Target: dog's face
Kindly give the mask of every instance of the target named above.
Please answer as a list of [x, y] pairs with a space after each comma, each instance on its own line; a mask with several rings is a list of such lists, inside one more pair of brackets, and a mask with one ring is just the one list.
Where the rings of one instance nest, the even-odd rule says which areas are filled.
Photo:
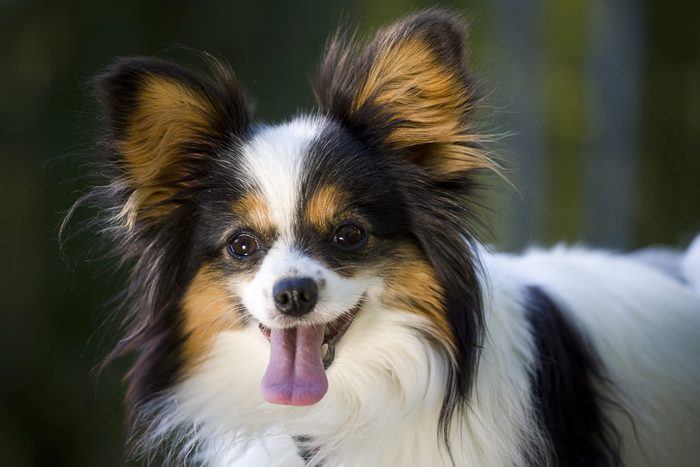
[[[184, 296], [185, 331], [190, 335], [186, 347], [195, 358], [205, 353], [219, 332], [256, 325], [270, 342], [271, 353], [262, 391], [267, 401], [298, 405], [315, 403], [324, 395], [327, 384], [324, 369], [332, 364], [336, 346], [366, 301], [395, 301], [399, 289], [404, 300], [423, 304], [424, 309], [439, 309], [439, 287], [424, 257], [410, 237], [409, 216], [405, 203], [392, 178], [393, 166], [353, 139], [342, 127], [325, 118], [298, 118], [288, 124], [258, 128], [226, 156], [220, 183], [227, 185], [226, 192], [217, 193], [211, 203], [197, 206], [198, 216], [206, 217], [195, 229], [200, 231], [195, 237], [210, 239], [203, 256], [194, 261], [201, 264], [195, 274], [195, 281]], [[408, 279], [420, 279], [417, 286], [408, 287]], [[406, 283], [395, 283], [400, 276]]]
[[[320, 112], [271, 126], [253, 123], [249, 103], [229, 70], [213, 62], [210, 78], [156, 59], [135, 58], [118, 62], [97, 78], [97, 93], [103, 109], [111, 180], [98, 193], [110, 208], [110, 231], [115, 233], [124, 257], [135, 262], [130, 291], [133, 304], [131, 331], [117, 351], [138, 353], [130, 376], [130, 404], [135, 415], [150, 402], [215, 360], [234, 376], [242, 366], [258, 365], [260, 395], [269, 402], [290, 405], [316, 404], [328, 391], [327, 371], [343, 352], [360, 347], [386, 377], [392, 349], [379, 337], [367, 342], [358, 339], [387, 314], [406, 316], [399, 324], [442, 354], [452, 367], [446, 392], [466, 392], [479, 330], [480, 297], [469, 239], [464, 199], [470, 192], [475, 171], [493, 168], [472, 128], [473, 93], [462, 62], [462, 27], [444, 13], [429, 12], [411, 17], [379, 32], [363, 50], [338, 38], [332, 41], [322, 62], [315, 89]], [[249, 344], [262, 360], [214, 346], [226, 339], [237, 339], [236, 348]]]

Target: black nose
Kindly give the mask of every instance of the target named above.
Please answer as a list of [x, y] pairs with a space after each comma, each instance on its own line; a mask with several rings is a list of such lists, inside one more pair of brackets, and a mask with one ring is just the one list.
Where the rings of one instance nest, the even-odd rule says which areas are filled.
[[314, 307], [317, 302], [318, 296], [318, 288], [315, 280], [307, 277], [294, 277], [279, 280], [273, 287], [273, 296], [276, 307], [281, 313], [292, 316], [302, 316], [310, 312]]

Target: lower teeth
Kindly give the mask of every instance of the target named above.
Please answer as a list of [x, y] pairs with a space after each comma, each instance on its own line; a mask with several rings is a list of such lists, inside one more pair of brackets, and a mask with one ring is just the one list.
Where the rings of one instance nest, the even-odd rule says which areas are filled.
[[329, 344], [325, 343], [324, 343], [321, 348], [322, 352], [322, 356], [325, 357], [327, 353], [329, 348]]

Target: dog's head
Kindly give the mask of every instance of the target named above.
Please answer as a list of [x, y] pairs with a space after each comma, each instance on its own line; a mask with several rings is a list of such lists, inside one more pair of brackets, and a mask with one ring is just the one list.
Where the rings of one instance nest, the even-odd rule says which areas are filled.
[[[130, 408], [138, 418], [143, 408], [215, 358], [222, 362], [221, 351], [211, 350], [219, 339], [239, 335], [263, 354], [259, 372], [260, 394], [270, 403], [310, 406], [323, 398], [328, 388], [327, 371], [358, 346], [381, 361], [392, 359], [381, 335], [368, 342], [359, 339], [384, 312], [405, 317], [405, 327], [442, 355], [449, 369], [445, 384], [443, 418], [467, 395], [475, 363], [481, 316], [475, 253], [470, 246], [466, 197], [472, 192], [475, 174], [494, 165], [484, 154], [473, 124], [474, 91], [463, 64], [463, 27], [449, 14], [431, 11], [412, 16], [378, 32], [363, 48], [339, 35], [329, 43], [315, 83], [319, 111], [276, 126], [254, 123], [250, 103], [229, 69], [215, 61], [206, 75], [157, 59], [135, 58], [118, 61], [95, 79], [104, 125], [110, 182], [95, 193], [108, 207], [109, 227], [125, 260], [133, 264], [129, 293], [129, 328], [116, 353], [133, 352], [137, 357], [128, 376]], [[240, 365], [257, 365], [259, 360], [242, 362], [246, 355], [226, 354], [227, 371], [235, 376]], [[350, 332], [361, 318], [367, 322], [361, 330]]]

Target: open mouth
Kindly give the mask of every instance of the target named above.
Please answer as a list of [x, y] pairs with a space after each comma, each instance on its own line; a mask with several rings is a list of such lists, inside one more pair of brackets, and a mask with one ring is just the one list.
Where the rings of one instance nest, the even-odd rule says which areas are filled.
[[287, 405], [311, 405], [322, 399], [328, 388], [326, 371], [334, 361], [336, 345], [341, 339], [361, 309], [363, 298], [356, 305], [331, 322], [317, 325], [304, 325], [283, 329], [271, 329], [259, 323], [260, 332], [270, 341], [270, 359], [260, 387], [263, 397], [269, 402]]
[[[364, 299], [360, 299], [356, 305], [331, 322], [325, 324], [323, 335], [323, 340], [321, 346], [321, 352], [324, 369], [328, 369], [333, 362], [335, 355], [335, 347], [354, 320], [362, 305]], [[258, 326], [262, 334], [270, 341], [271, 329], [259, 322]]]

